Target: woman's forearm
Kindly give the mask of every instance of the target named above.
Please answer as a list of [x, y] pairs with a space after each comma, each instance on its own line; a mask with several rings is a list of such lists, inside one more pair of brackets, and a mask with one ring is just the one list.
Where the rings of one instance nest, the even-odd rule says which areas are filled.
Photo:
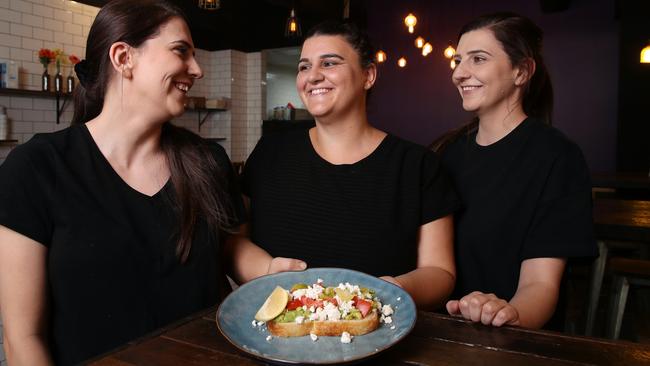
[[244, 283], [268, 273], [269, 267], [273, 258], [264, 250], [255, 244], [245, 235], [239, 234], [229, 238], [227, 244], [228, 250], [227, 252], [232, 262], [231, 274], [236, 282], [240, 283]]
[[419, 309], [428, 310], [433, 310], [443, 306], [453, 289], [455, 282], [455, 277], [449, 272], [438, 267], [421, 267], [402, 275], [397, 276], [396, 279], [399, 283], [411, 296]]
[[559, 286], [555, 286], [544, 282], [535, 282], [519, 288], [513, 297], [509, 302], [512, 306], [516, 308], [519, 314], [519, 322], [522, 327], [537, 329], [545, 325], [548, 320], [552, 317], [556, 307], [559, 295]]
[[50, 356], [44, 337], [37, 335], [33, 335], [29, 336], [19, 337], [4, 336], [4, 346], [8, 364], [13, 366], [50, 365], [54, 364]]

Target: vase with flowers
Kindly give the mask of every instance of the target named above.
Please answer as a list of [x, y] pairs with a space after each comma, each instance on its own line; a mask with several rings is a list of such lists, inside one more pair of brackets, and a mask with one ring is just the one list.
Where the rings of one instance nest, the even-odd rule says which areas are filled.
[[48, 72], [48, 66], [54, 58], [54, 53], [48, 49], [43, 48], [39, 50], [38, 55], [40, 63], [44, 66], [44, 73], [43, 71], [41, 82], [42, 80], [42, 91], [50, 91], [50, 76]]
[[63, 82], [63, 77], [61, 73], [61, 65], [62, 61], [65, 62], [65, 55], [62, 50], [57, 48], [53, 50], [56, 68], [56, 74], [54, 80], [54, 86], [55, 92], [59, 93], [62, 92], [64, 87]]
[[68, 93], [72, 93], [74, 89], [75, 82], [74, 77], [74, 67], [78, 62], [79, 64], [80, 60], [76, 55], [72, 54], [68, 57], [68, 58], [72, 66], [71, 67], [70, 72], [66, 80], [66, 92]]

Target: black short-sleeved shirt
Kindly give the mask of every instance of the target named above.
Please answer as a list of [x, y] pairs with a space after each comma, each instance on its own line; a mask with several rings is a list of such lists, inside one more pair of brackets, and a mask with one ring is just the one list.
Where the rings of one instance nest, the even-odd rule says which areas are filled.
[[555, 129], [533, 118], [528, 118], [502, 139], [488, 146], [480, 146], [475, 142], [476, 133], [461, 137], [447, 147], [442, 155], [443, 164], [450, 173], [464, 205], [455, 215], [457, 278], [454, 296], [458, 298], [476, 290], [494, 294], [509, 301], [514, 295], [517, 288], [521, 263], [526, 259], [544, 257], [585, 257], [597, 254], [593, 232], [590, 175], [579, 147]]
[[441, 169], [437, 156], [423, 147], [388, 135], [370, 155], [354, 164], [333, 165], [320, 157], [312, 147], [308, 130], [284, 132], [262, 138], [247, 161], [243, 175], [243, 191], [251, 199], [251, 236], [253, 241], [274, 256], [290, 257], [305, 260], [310, 267], [345, 267], [378, 276], [403, 274], [416, 268], [418, 230], [422, 225], [452, 213], [458, 207], [459, 202], [448, 178]]
[[[78, 125], [55, 133], [38, 135], [12, 151], [0, 169], [0, 224], [48, 247], [47, 264], [52, 354], [57, 365], [75, 364], [147, 333], [184, 316], [216, 304], [219, 298], [219, 282], [225, 279], [219, 257], [220, 246], [216, 235], [210, 234], [205, 223], [198, 224], [189, 259], [181, 265], [175, 254], [178, 223], [172, 204], [174, 190], [170, 181], [154, 196], [147, 196], [131, 188], [119, 177], [99, 150], [85, 125]], [[232, 170], [223, 148], [215, 144], [213, 151], [227, 183]], [[236, 201], [236, 212], [242, 212], [241, 200], [235, 192]]]

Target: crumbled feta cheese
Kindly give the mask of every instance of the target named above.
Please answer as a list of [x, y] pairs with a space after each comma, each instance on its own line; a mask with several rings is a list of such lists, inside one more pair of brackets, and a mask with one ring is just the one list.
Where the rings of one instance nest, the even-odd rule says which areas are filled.
[[392, 322], [392, 318], [389, 316], [385, 316], [384, 319], [384, 323], [389, 324], [393, 323]]
[[316, 334], [310, 333], [310, 336], [311, 340], [315, 342], [318, 338], [318, 336]]
[[337, 321], [340, 320], [341, 316], [341, 312], [339, 310], [337, 306], [329, 302], [326, 302], [323, 311], [326, 314], [327, 320], [333, 321]]
[[352, 336], [347, 332], [343, 332], [341, 336], [341, 343], [346, 343], [346, 344], [351, 342], [352, 338]]
[[396, 327], [394, 325], [389, 328], [392, 330], [394, 330]]
[[320, 278], [317, 279], [317, 284], [322, 284], [324, 281]]
[[270, 335], [266, 337], [266, 341], [270, 341], [272, 338], [272, 336]]
[[258, 321], [257, 324], [259, 326], [261, 326], [265, 324], [265, 321]]
[[298, 324], [302, 324], [304, 321], [304, 316], [298, 316], [295, 318], [295, 322]]
[[388, 305], [383, 305], [381, 308], [382, 314], [386, 316], [392, 315], [394, 312], [390, 304], [386, 304]]
[[256, 320], [252, 320], [252, 326], [255, 327], [257, 326], [257, 324]]
[[401, 301], [401, 297], [397, 297], [397, 301]]

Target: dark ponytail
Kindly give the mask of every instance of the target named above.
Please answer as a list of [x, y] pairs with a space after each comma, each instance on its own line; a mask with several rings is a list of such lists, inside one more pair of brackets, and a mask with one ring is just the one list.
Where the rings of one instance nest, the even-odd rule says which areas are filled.
[[[181, 262], [185, 262], [189, 255], [195, 227], [199, 222], [205, 221], [215, 237], [231, 229], [233, 216], [229, 198], [223, 188], [228, 184], [221, 173], [230, 168], [218, 165], [207, 143], [197, 135], [185, 129], [167, 122], [162, 126], [161, 139], [161, 147], [167, 159], [175, 192], [175, 203], [179, 219], [178, 241], [176, 253]], [[110, 46], [116, 42], [124, 42], [135, 48], [157, 35], [161, 27], [174, 17], [178, 17], [188, 22], [183, 13], [176, 6], [165, 0], [139, 0], [136, 5], [132, 0], [114, 0], [108, 2], [99, 12], [89, 32], [86, 51], [86, 59], [74, 66], [81, 84], [75, 91], [74, 100], [75, 108], [72, 124], [84, 123], [98, 116], [103, 107], [104, 99], [113, 70], [109, 58]]]
[[[551, 124], [553, 105], [553, 92], [550, 77], [542, 56], [542, 49], [543, 31], [529, 19], [514, 13], [506, 12], [483, 15], [475, 19], [463, 26], [457, 38], [470, 31], [486, 28], [493, 32], [495, 38], [499, 41], [513, 66], [521, 65], [530, 59], [534, 60], [536, 65], [535, 72], [524, 87], [522, 97], [522, 105], [524, 113], [529, 116], [539, 118], [547, 124]], [[461, 136], [473, 133], [478, 129], [478, 118], [474, 118], [470, 123], [446, 134], [437, 139], [430, 147], [437, 151], [442, 151], [450, 143]]]

